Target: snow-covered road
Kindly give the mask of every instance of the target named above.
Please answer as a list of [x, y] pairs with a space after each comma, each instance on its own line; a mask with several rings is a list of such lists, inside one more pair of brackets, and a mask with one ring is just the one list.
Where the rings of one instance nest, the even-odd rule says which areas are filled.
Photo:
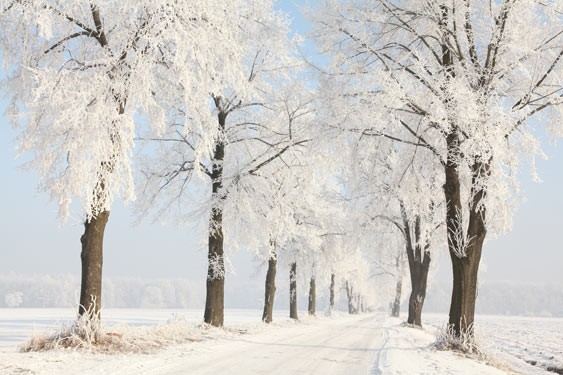
[[150, 354], [131, 353], [127, 354], [92, 354], [63, 351], [55, 351], [47, 353], [0, 353], [0, 373], [62, 374], [67, 373], [126, 374], [151, 374], [286, 374], [379, 374], [378, 364], [380, 351], [388, 339], [387, 327], [383, 326], [381, 319], [375, 319], [374, 315], [352, 316], [345, 315], [334, 319], [310, 319], [303, 323], [283, 321], [280, 325], [264, 326], [250, 326], [248, 332], [212, 330], [208, 333], [204, 333], [201, 342], [174, 345]]
[[384, 342], [386, 328], [379, 326], [373, 316], [365, 317], [361, 319], [340, 319], [332, 321], [325, 321], [321, 324], [305, 325], [284, 329], [283, 335], [272, 335], [270, 331], [248, 337], [244, 335], [234, 338], [227, 338], [205, 348], [206, 355], [176, 361], [167, 367], [166, 374], [185, 374], [188, 367], [195, 374], [230, 374], [234, 369], [246, 374], [366, 374], [377, 361], [378, 354]]

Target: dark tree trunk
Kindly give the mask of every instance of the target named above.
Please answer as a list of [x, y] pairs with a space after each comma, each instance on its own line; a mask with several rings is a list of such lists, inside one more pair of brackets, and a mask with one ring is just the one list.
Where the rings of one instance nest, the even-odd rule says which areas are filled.
[[402, 278], [397, 279], [396, 288], [396, 293], [394, 301], [392, 307], [391, 315], [394, 317], [399, 317], [400, 313], [400, 306], [402, 291]]
[[309, 296], [308, 307], [308, 311], [309, 315], [315, 315], [316, 311], [316, 285], [315, 276], [312, 276], [310, 280]]
[[422, 326], [421, 319], [422, 310], [425, 298], [427, 285], [427, 281], [430, 262], [430, 257], [428, 252], [425, 252], [423, 261], [415, 263], [415, 268], [410, 270], [411, 274], [412, 288], [409, 300], [408, 323], [413, 325]]
[[290, 299], [290, 318], [294, 319], [298, 319], [297, 308], [297, 282], [296, 278], [297, 266], [296, 262], [292, 262], [290, 268], [290, 289], [289, 293]]
[[453, 277], [452, 295], [449, 314], [449, 324], [453, 329], [455, 336], [466, 334], [473, 339], [473, 328], [477, 290], [477, 283], [478, 269], [481, 256], [483, 243], [486, 235], [485, 218], [485, 207], [480, 207], [480, 204], [485, 197], [485, 187], [476, 183], [476, 179], [489, 177], [490, 171], [490, 163], [477, 162], [470, 168], [473, 175], [471, 194], [472, 199], [469, 209], [469, 221], [466, 232], [463, 227], [461, 199], [461, 187], [457, 162], [459, 150], [459, 139], [455, 132], [447, 136], [448, 156], [445, 171], [445, 178], [444, 193], [447, 205], [446, 215], [446, 223], [448, 235], [448, 246], [452, 265]]
[[406, 208], [400, 199], [401, 216], [402, 214], [406, 251], [408, 260], [411, 285], [411, 293], [409, 297], [409, 305], [407, 322], [414, 325], [421, 326], [421, 315], [426, 293], [428, 273], [431, 259], [429, 252], [430, 243], [426, 240], [422, 238], [420, 216], [416, 216], [413, 223], [414, 229], [414, 238], [412, 237], [411, 226], [411, 222], [407, 216]]
[[[224, 326], [224, 289], [225, 275], [224, 256], [223, 217], [222, 211], [224, 198], [222, 190], [223, 166], [225, 154], [225, 145], [220, 140], [215, 146], [212, 163], [211, 179], [212, 183], [212, 196], [215, 201], [214, 206], [212, 209], [208, 241], [208, 269], [206, 287], [206, 300], [204, 318], [205, 323], [218, 327]], [[215, 100], [216, 106], [219, 110], [218, 121], [221, 132], [225, 129], [226, 118], [228, 113], [221, 111], [222, 105], [222, 99], [218, 96]]]
[[453, 327], [455, 334], [459, 337], [463, 332], [473, 338], [473, 328], [477, 291], [477, 277], [482, 245], [475, 244], [471, 247], [475, 248], [468, 257], [460, 258], [454, 254], [450, 254], [453, 272], [453, 285], [452, 296], [449, 315], [449, 325]]
[[[223, 240], [222, 228], [217, 228], [215, 234], [209, 236], [208, 269], [206, 287], [206, 301], [204, 317], [205, 323], [218, 327], [223, 326], [224, 320], [224, 263]], [[213, 215], [216, 224], [220, 223], [222, 217], [221, 213]]]
[[334, 310], [335, 300], [335, 273], [331, 274], [330, 291], [329, 310], [329, 312], [332, 312], [333, 308]]
[[348, 310], [349, 314], [357, 314], [357, 308], [355, 305], [355, 294], [354, 296], [353, 286], [351, 286], [346, 280], [346, 287], [348, 302]]
[[81, 282], [80, 303], [78, 312], [80, 317], [88, 313], [88, 318], [94, 322], [100, 318], [100, 313], [102, 297], [102, 277], [103, 255], [103, 241], [105, 228], [109, 217], [109, 211], [103, 211], [91, 220], [84, 223], [85, 229], [84, 233], [81, 237], [81, 242], [82, 246], [81, 257], [82, 271]]
[[265, 297], [263, 313], [262, 320], [266, 323], [271, 323], [273, 319], [273, 310], [275, 294], [276, 289], [275, 282], [277, 262], [275, 248], [273, 248], [268, 263], [268, 268], [266, 276], [265, 287]]
[[463, 251], [459, 251], [460, 247], [450, 246], [450, 258], [452, 263], [453, 277], [453, 287], [449, 318], [449, 324], [453, 329], [456, 335], [467, 334], [472, 338], [477, 292], [478, 270], [482, 252], [482, 248], [486, 234], [485, 219], [485, 207], [479, 207], [480, 202], [485, 198], [484, 188], [479, 188], [475, 182], [476, 178], [488, 177], [490, 173], [490, 163], [477, 162], [472, 166], [473, 180], [471, 195], [473, 197], [469, 209], [469, 220], [466, 237], [466, 243], [462, 246]]

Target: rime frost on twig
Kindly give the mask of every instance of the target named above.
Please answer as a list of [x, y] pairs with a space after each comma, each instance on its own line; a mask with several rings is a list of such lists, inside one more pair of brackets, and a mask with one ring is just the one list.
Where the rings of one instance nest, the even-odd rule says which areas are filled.
[[472, 238], [467, 238], [465, 233], [464, 228], [463, 218], [461, 210], [457, 207], [456, 217], [454, 225], [449, 229], [448, 234], [448, 239], [449, 243], [455, 246], [450, 247], [458, 258], [463, 258], [467, 257], [467, 250], [471, 244]]

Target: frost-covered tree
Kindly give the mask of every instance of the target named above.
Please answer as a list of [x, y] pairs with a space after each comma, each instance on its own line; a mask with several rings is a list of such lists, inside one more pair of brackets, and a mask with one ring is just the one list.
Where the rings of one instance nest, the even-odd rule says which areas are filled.
[[314, 253], [315, 269], [316, 280], [326, 280], [329, 287], [329, 314], [335, 306], [336, 296], [342, 289], [346, 294], [348, 301], [348, 312], [353, 314], [361, 312], [368, 306], [372, 307], [376, 305], [376, 285], [371, 278], [373, 255], [379, 252], [380, 242], [379, 233], [370, 229], [364, 231], [370, 235], [362, 235], [361, 218], [354, 201], [343, 195], [342, 189], [349, 189], [349, 186], [342, 186], [339, 182], [337, 190], [329, 190], [325, 197], [324, 218], [323, 232], [320, 236], [322, 240], [320, 250]]
[[[225, 243], [227, 236], [248, 224], [246, 212], [253, 209], [253, 200], [270, 200], [269, 193], [259, 189], [265, 185], [260, 176], [264, 168], [306, 142], [295, 137], [298, 132], [284, 115], [284, 86], [288, 84], [289, 74], [297, 64], [293, 51], [294, 43], [289, 37], [289, 22], [285, 14], [274, 10], [272, 1], [256, 2], [239, 0], [235, 11], [225, 13], [234, 30], [229, 47], [238, 50], [237, 54], [227, 55], [218, 48], [217, 52], [226, 69], [237, 72], [233, 79], [225, 81], [219, 73], [217, 82], [209, 86], [207, 106], [215, 118], [209, 124], [212, 129], [210, 138], [207, 125], [202, 127], [198, 119], [184, 114], [192, 110], [190, 102], [183, 100], [183, 93], [191, 91], [191, 86], [184, 84], [167, 115], [169, 126], [160, 133], [144, 135], [145, 139], [156, 141], [156, 153], [153, 141], [148, 147], [152, 154], [142, 168], [143, 186], [140, 191], [146, 199], [140, 205], [141, 213], [156, 208], [157, 216], [172, 215], [179, 222], [187, 222], [194, 211], [208, 219], [208, 269], [206, 285], [207, 291], [204, 321], [215, 326], [223, 326], [224, 318]], [[231, 240], [228, 244], [234, 248], [243, 244]], [[246, 227], [246, 236], [256, 229]]]
[[[278, 255], [284, 256], [286, 247], [302, 229], [295, 219], [298, 213], [313, 194], [316, 181], [310, 177], [310, 169], [312, 164], [309, 159], [311, 134], [308, 130], [313, 122], [312, 93], [302, 85], [293, 82], [281, 92], [280, 100], [269, 104], [271, 109], [277, 108], [280, 122], [285, 124], [285, 131], [280, 133], [293, 140], [293, 146], [267, 163], [250, 178], [240, 180], [230, 199], [236, 203], [232, 205], [233, 217], [237, 218], [237, 225], [230, 225], [231, 241], [236, 242], [238, 246], [244, 246], [258, 259], [268, 263], [265, 285], [264, 307], [262, 321], [271, 322], [276, 288], [275, 278], [277, 271]], [[302, 177], [309, 176], [308, 180]], [[249, 231], [254, 234], [249, 236]]]
[[308, 308], [309, 314], [314, 315], [316, 311], [316, 305], [317, 287], [329, 280], [336, 269], [340, 270], [342, 262], [350, 262], [348, 249], [341, 245], [346, 234], [344, 228], [346, 207], [339, 200], [338, 185], [334, 183], [334, 179], [326, 162], [325, 154], [321, 150], [321, 145], [314, 141], [309, 147], [303, 161], [302, 167], [298, 168], [297, 183], [288, 196], [292, 209], [292, 215], [289, 219], [294, 221], [293, 230], [285, 232], [286, 244], [281, 255], [290, 268], [290, 317], [297, 319], [296, 294], [297, 290], [294, 278], [298, 277], [308, 280], [309, 301]]
[[[314, 161], [317, 150], [313, 142], [298, 153], [293, 153], [291, 158], [284, 157], [283, 162], [274, 163], [267, 169], [274, 168], [275, 173], [265, 176], [270, 182], [277, 178], [278, 188], [271, 195], [276, 203], [263, 214], [261, 226], [270, 236], [271, 244], [275, 244], [275, 248], [270, 247], [267, 252], [256, 251], [254, 255], [259, 259], [268, 262], [264, 311], [263, 320], [267, 322], [271, 320], [275, 289], [275, 275], [279, 260], [289, 268], [290, 300], [290, 317], [297, 320], [297, 278], [309, 279], [309, 293], [311, 297], [316, 296], [317, 280], [323, 279], [329, 269], [333, 269], [335, 265], [329, 261], [328, 252], [324, 246], [329, 236], [334, 235], [338, 223], [337, 218], [340, 207], [333, 205], [329, 198], [332, 193], [326, 179], [330, 176], [324, 168], [319, 168], [320, 163]], [[317, 298], [310, 298], [311, 312]]]
[[[60, 218], [67, 219], [72, 200], [78, 197], [82, 202], [85, 230], [81, 238], [82, 281], [79, 314], [98, 318], [101, 305], [103, 238], [112, 202], [118, 196], [127, 201], [134, 199], [131, 161], [136, 119], [145, 118], [154, 127], [164, 127], [173, 91], [168, 91], [171, 81], [175, 86], [190, 87], [182, 93], [191, 110], [183, 115], [209, 124], [208, 93], [233, 75], [225, 60], [239, 56], [238, 50], [231, 48], [231, 33], [235, 28], [224, 15], [236, 14], [239, 6], [215, 1], [200, 2], [178, 1], [167, 3], [144, 1], [124, 1], [30, 0], [9, 2], [2, 10], [4, 61], [10, 68], [9, 86], [14, 98], [11, 116], [14, 123], [22, 128], [17, 142], [21, 153], [30, 152], [33, 156], [28, 166], [38, 172], [40, 188], [58, 202]], [[219, 46], [224, 55], [218, 55], [214, 49]], [[213, 135], [212, 127], [208, 134]]]
[[[436, 183], [434, 161], [418, 157], [418, 150], [401, 144], [392, 143], [379, 137], [363, 137], [369, 141], [377, 140], [376, 147], [357, 147], [369, 154], [359, 163], [361, 185], [355, 192], [369, 201], [365, 204], [366, 216], [372, 220], [383, 221], [399, 231], [404, 244], [404, 254], [395, 257], [396, 268], [398, 272], [397, 291], [401, 290], [402, 258], [407, 260], [411, 289], [407, 323], [421, 326], [421, 314], [425, 297], [431, 258], [431, 250], [436, 247], [436, 232], [441, 226], [443, 214], [439, 209], [443, 209], [440, 188]], [[397, 311], [401, 302], [400, 293], [395, 294], [400, 297], [395, 299], [393, 311]], [[396, 231], [389, 234], [396, 236]]]
[[513, 192], [517, 186], [515, 176], [521, 156], [532, 158], [539, 153], [538, 141], [534, 135], [532, 118], [547, 124], [549, 129], [560, 135], [563, 87], [563, 18], [561, 1], [509, 0], [496, 1], [434, 0], [361, 1], [328, 1], [314, 16], [321, 46], [333, 56], [334, 67], [364, 93], [356, 109], [361, 113], [362, 104], [368, 103], [370, 109], [377, 107], [363, 127], [363, 132], [393, 139], [423, 149], [438, 162], [437, 176], [443, 185], [448, 246], [452, 265], [453, 285], [449, 322], [456, 334], [473, 334], [478, 269], [483, 245], [487, 232], [500, 232], [509, 228], [512, 209]]

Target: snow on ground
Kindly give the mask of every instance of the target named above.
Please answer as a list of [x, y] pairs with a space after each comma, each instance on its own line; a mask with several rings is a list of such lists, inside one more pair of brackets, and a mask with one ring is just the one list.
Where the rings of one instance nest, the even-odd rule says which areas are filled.
[[[563, 318], [504, 316], [477, 315], [475, 324], [476, 336], [478, 342], [485, 352], [501, 361], [509, 362], [512, 367], [526, 374], [536, 373], [541, 374], [546, 374], [545, 370], [549, 369], [551, 373], [556, 373], [556, 369], [563, 374]], [[444, 315], [436, 314], [427, 314], [422, 316], [430, 326], [440, 328], [447, 319]], [[544, 370], [538, 372], [538, 368]]]
[[[341, 314], [332, 317], [306, 318], [299, 322], [289, 321], [286, 311], [276, 311], [273, 326], [259, 323], [260, 310], [226, 310], [226, 329], [205, 329], [201, 327], [202, 311], [170, 310], [107, 310], [103, 312], [104, 320], [112, 332], [123, 332], [124, 338], [133, 333], [141, 335], [151, 332], [146, 326], [186, 330], [194, 341], [168, 345], [160, 349], [127, 353], [96, 353], [72, 350], [62, 350], [34, 353], [18, 353], [17, 346], [34, 334], [72, 322], [75, 310], [45, 309], [0, 309], [0, 374], [69, 374], [73, 373], [94, 374], [221, 374], [372, 374], [376, 375], [427, 374], [513, 374], [508, 366], [500, 369], [454, 353], [434, 350], [431, 345], [434, 340], [434, 325], [441, 325], [445, 316], [432, 316], [426, 329], [418, 329], [402, 326], [401, 320], [389, 318], [382, 314], [369, 314], [353, 316]], [[491, 318], [487, 320], [497, 343], [504, 342], [508, 364], [521, 362], [520, 373], [548, 373], [517, 358], [527, 347], [531, 358], [560, 354], [559, 335], [552, 330], [537, 330], [545, 339], [518, 330], [518, 323], [509, 318]], [[559, 328], [552, 322], [562, 323], [556, 319], [538, 320], [539, 326]], [[542, 342], [547, 344], [542, 350]]]
[[[551, 319], [528, 317], [506, 317], [484, 316], [479, 318], [478, 324], [482, 326], [486, 341], [490, 347], [498, 351], [502, 351], [527, 363], [544, 369], [559, 370], [559, 374], [563, 374], [563, 318], [549, 318]], [[488, 332], [494, 333], [487, 336]]]
[[431, 346], [435, 340], [434, 329], [429, 331], [412, 327], [402, 326], [397, 318], [394, 326], [389, 327], [387, 331], [387, 342], [381, 350], [381, 363], [379, 372], [375, 371], [376, 374], [411, 375], [433, 375], [438, 374], [459, 375], [463, 374], [470, 375], [478, 374], [497, 375], [512, 373], [509, 367], [504, 366], [504, 371], [473, 359], [460, 356], [459, 354], [449, 351], [437, 351]]

